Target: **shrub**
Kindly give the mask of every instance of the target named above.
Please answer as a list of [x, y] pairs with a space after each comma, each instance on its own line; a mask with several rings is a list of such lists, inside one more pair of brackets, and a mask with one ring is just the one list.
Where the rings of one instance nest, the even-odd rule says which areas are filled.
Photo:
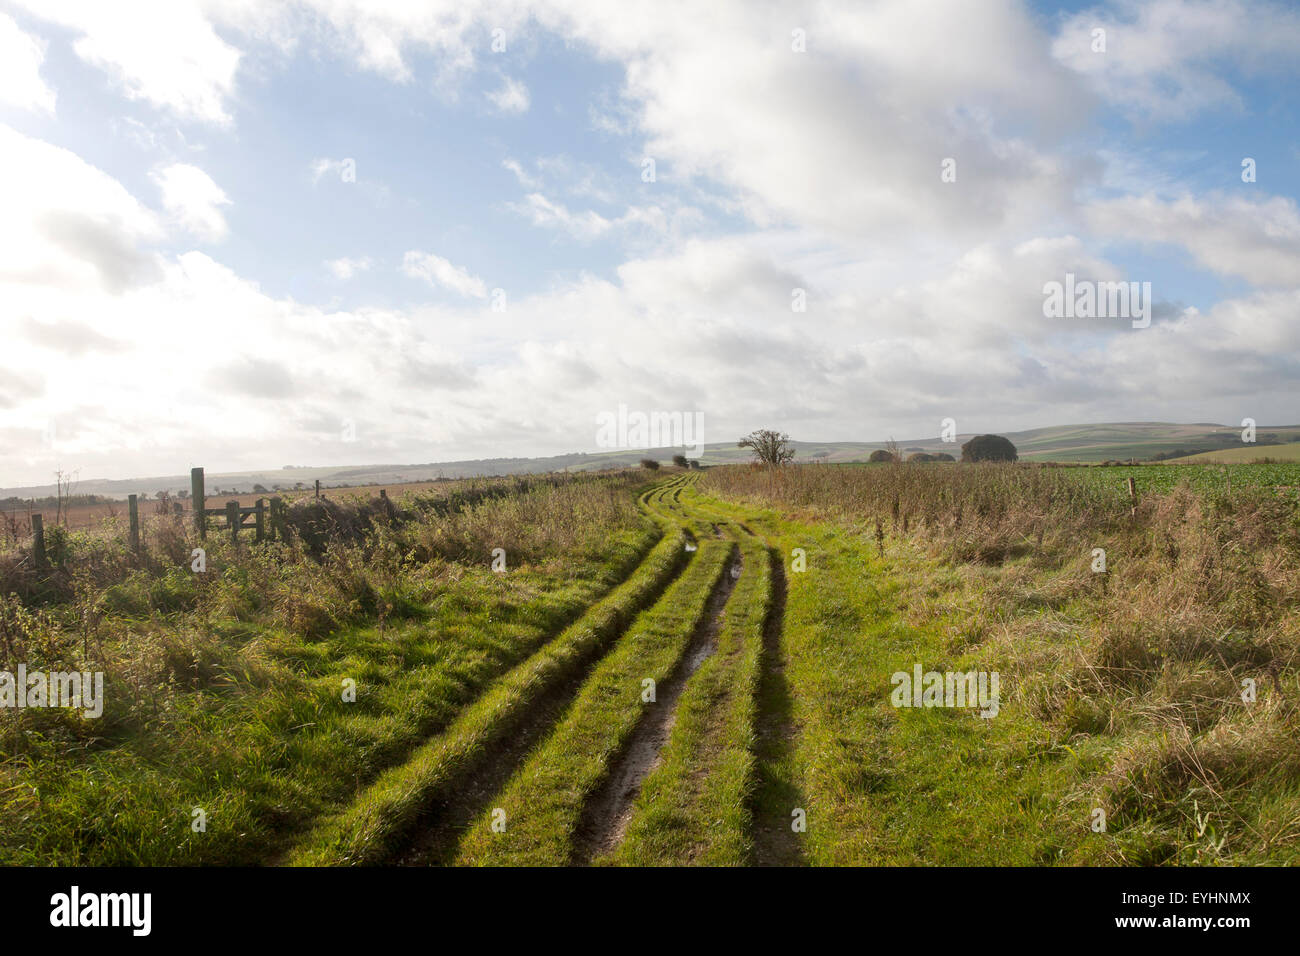
[[962, 446], [961, 462], [1014, 462], [1018, 459], [1017, 449], [1009, 440], [1002, 436], [988, 434], [975, 436]]
[[645, 469], [653, 471], [659, 469], [660, 465], [658, 461], [650, 458], [643, 458], [640, 462], [640, 466]]
[[898, 460], [888, 451], [883, 449], [879, 449], [872, 452], [867, 460], [872, 463], [889, 462], [894, 462]]
[[689, 462], [685, 455], [681, 454], [675, 454], [672, 459], [674, 465], [685, 469], [690, 467]]

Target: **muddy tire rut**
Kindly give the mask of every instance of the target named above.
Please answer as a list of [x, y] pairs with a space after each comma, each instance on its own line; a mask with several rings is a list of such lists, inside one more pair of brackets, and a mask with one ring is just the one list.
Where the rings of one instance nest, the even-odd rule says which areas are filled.
[[633, 806], [645, 779], [659, 764], [662, 750], [669, 738], [674, 724], [678, 700], [688, 680], [716, 650], [726, 604], [743, 570], [743, 558], [734, 545], [731, 557], [712, 594], [700, 623], [670, 676], [656, 687], [656, 703], [647, 704], [628, 741], [614, 760], [603, 783], [588, 799], [575, 835], [573, 863], [584, 865], [615, 851], [622, 841], [632, 816]]

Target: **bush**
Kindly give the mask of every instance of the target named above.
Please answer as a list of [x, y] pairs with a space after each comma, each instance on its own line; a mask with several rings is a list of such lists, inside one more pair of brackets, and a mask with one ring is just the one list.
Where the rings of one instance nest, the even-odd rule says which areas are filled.
[[934, 453], [931, 459], [938, 462], [955, 462], [956, 458], [952, 455], [948, 453]]
[[1009, 440], [1002, 436], [988, 434], [975, 436], [962, 446], [961, 462], [1015, 462], [1018, 457], [1017, 449]]
[[672, 459], [674, 465], [681, 468], [690, 468], [689, 462], [685, 455], [681, 454], [675, 454]]
[[645, 458], [640, 461], [640, 466], [645, 469], [653, 471], [660, 469], [660, 463], [656, 460], [648, 458]]
[[907, 459], [908, 462], [932, 462], [937, 460], [935, 455], [924, 452], [917, 452], [910, 455]]
[[894, 462], [898, 460], [888, 451], [883, 449], [879, 449], [872, 452], [867, 461], [873, 463], [888, 462]]

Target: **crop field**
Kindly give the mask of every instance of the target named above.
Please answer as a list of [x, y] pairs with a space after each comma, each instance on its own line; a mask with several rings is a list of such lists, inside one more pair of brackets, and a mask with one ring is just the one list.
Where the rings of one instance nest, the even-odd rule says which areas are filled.
[[1227, 493], [1232, 487], [1247, 488], [1269, 488], [1281, 493], [1300, 492], [1300, 462], [1282, 461], [1268, 464], [1220, 464], [1216, 463], [1095, 466], [1070, 469], [1072, 478], [1095, 488], [1112, 491], [1118, 496], [1128, 498], [1127, 479], [1133, 478], [1138, 493], [1167, 493], [1184, 484], [1195, 491], [1205, 493]]
[[1231, 464], [1251, 463], [1266, 459], [1273, 461], [1290, 463], [1300, 461], [1300, 442], [1291, 441], [1283, 444], [1264, 446], [1252, 448], [1236, 448], [1205, 452], [1175, 460], [1179, 463], [1208, 463]]
[[[457, 483], [400, 497], [393, 513], [354, 501], [292, 505], [288, 534], [270, 542], [200, 540], [184, 521], [152, 515], [138, 556], [107, 530], [66, 534], [51, 568], [36, 572], [21, 547], [0, 555], [2, 668], [103, 674], [98, 715], [74, 709], [4, 708], [0, 719], [0, 863], [533, 866], [1300, 863], [1300, 674], [1300, 465], [1093, 467], [891, 465], [614, 473]], [[930, 673], [971, 675], [969, 701], [899, 685]], [[193, 570], [193, 548], [206, 549], [206, 570]]]

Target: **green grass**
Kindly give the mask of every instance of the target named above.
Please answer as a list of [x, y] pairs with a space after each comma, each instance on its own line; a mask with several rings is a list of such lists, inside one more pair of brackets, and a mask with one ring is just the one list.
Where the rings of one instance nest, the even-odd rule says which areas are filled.
[[647, 705], [640, 700], [645, 678], [661, 683], [668, 677], [705, 612], [708, 598], [723, 571], [732, 543], [702, 539], [695, 559], [655, 606], [642, 614], [611, 653], [599, 664], [554, 732], [537, 748], [511, 780], [492, 808], [505, 810], [506, 827], [503, 832], [493, 832], [491, 811], [483, 816], [463, 838], [457, 863], [464, 865], [564, 865], [571, 861], [574, 836], [586, 801], [601, 782], [611, 761], [621, 750]]

